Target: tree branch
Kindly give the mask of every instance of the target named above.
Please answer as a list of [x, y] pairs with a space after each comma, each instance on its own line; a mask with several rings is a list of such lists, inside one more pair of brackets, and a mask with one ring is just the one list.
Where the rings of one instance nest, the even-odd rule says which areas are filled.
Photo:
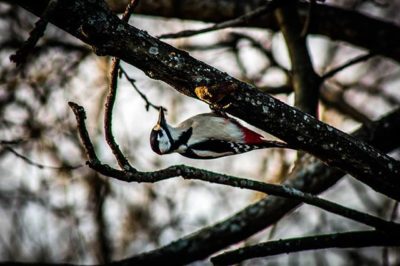
[[162, 39], [166, 39], [179, 38], [188, 37], [196, 35], [226, 28], [230, 27], [234, 27], [240, 25], [242, 26], [254, 19], [273, 11], [279, 4], [279, 1], [275, 0], [271, 0], [262, 6], [255, 9], [234, 19], [221, 22], [209, 27], [198, 30], [186, 30], [179, 32], [175, 33], [163, 34], [156, 38]]
[[285, 39], [291, 61], [292, 71], [292, 75], [291, 82], [292, 82], [295, 94], [295, 106], [301, 110], [315, 117], [318, 117], [318, 106], [320, 81], [319, 77], [314, 71], [306, 43], [306, 36], [302, 34], [302, 30], [299, 16], [297, 12], [297, 1], [289, 0], [282, 0], [282, 5], [276, 9], [275, 14], [276, 19]]
[[[120, 60], [116, 57], [112, 58], [110, 76], [109, 93], [108, 93], [105, 105], [104, 122], [105, 138], [117, 161], [119, 165], [122, 169], [130, 170], [133, 169], [129, 162], [123, 154], [120, 149], [114, 138], [112, 131], [112, 114], [117, 92], [118, 80], [118, 75]], [[131, 0], [126, 9], [123, 15], [121, 21], [128, 22], [129, 18], [133, 12], [134, 8], [137, 6], [138, 0]]]
[[0, 145], [3, 145], [5, 150], [9, 151], [17, 157], [21, 159], [28, 164], [38, 168], [40, 169], [44, 169], [63, 170], [74, 170], [79, 168], [83, 166], [84, 165], [66, 165], [56, 166], [48, 165], [37, 162], [18, 152], [8, 145], [15, 144], [15, 143], [4, 144], [1, 142], [0, 141]]
[[123, 154], [115, 140], [112, 131], [112, 112], [115, 101], [117, 90], [119, 63], [120, 60], [117, 57], [112, 58], [110, 77], [109, 91], [105, 105], [104, 122], [105, 138], [117, 161], [120, 167], [123, 169], [129, 170], [133, 168], [129, 162]]
[[339, 72], [355, 64], [368, 60], [376, 55], [375, 53], [367, 53], [367, 54], [359, 56], [350, 60], [342, 65], [337, 67], [322, 75], [321, 79], [322, 81], [330, 78], [335, 75]]
[[317, 1], [315, 0], [310, 0], [308, 8], [307, 13], [304, 24], [302, 29], [301, 34], [302, 37], [306, 37], [309, 31], [309, 30], [311, 23], [314, 10], [314, 7]]
[[15, 53], [10, 56], [10, 60], [15, 63], [17, 66], [21, 65], [25, 63], [29, 54], [32, 51], [39, 40], [44, 34], [48, 23], [47, 19], [48, 17], [54, 9], [56, 4], [57, 4], [57, 0], [49, 0], [48, 4], [40, 18], [35, 24], [34, 29], [30, 33], [29, 37], [23, 44]]
[[271, 49], [268, 49], [264, 47], [263, 43], [257, 41], [252, 37], [248, 35], [241, 33], [237, 32], [234, 32], [230, 33], [231, 38], [237, 43], [241, 39], [249, 41], [252, 46], [260, 51], [268, 60], [270, 64], [270, 66], [274, 66], [280, 69], [281, 70], [288, 76], [290, 71], [283, 66], [277, 61], [272, 53]]
[[374, 231], [356, 231], [354, 232], [338, 233], [296, 238], [272, 241], [242, 248], [224, 253], [220, 255], [216, 256], [211, 259], [215, 265], [230, 265], [242, 262], [245, 260], [258, 257], [270, 256], [279, 254], [310, 250], [314, 250], [330, 248], [352, 248], [378, 246], [400, 246], [400, 239], [385, 233]]
[[163, 110], [167, 110], [164, 107], [156, 105], [149, 101], [146, 95], [142, 93], [136, 85], [135, 82], [137, 81], [135, 80], [129, 76], [127, 72], [120, 66], [119, 68], [121, 72], [132, 86], [135, 90], [145, 102], [146, 103], [145, 107], [147, 111], [148, 111], [150, 107], [155, 108], [153, 109], [159, 110], [161, 107]]

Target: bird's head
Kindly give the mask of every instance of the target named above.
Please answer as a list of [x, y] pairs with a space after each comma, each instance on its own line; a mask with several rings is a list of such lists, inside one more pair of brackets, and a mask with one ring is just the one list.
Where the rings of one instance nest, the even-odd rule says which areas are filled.
[[152, 150], [158, 154], [165, 154], [170, 152], [172, 147], [173, 141], [170, 130], [170, 128], [166, 121], [163, 108], [159, 108], [159, 117], [157, 123], [153, 128], [150, 135], [150, 142]]

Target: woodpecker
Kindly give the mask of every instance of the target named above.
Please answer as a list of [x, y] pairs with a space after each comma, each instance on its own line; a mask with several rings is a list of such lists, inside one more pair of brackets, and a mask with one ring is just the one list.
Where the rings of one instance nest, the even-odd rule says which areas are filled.
[[242, 153], [257, 149], [275, 147], [288, 148], [287, 143], [265, 140], [263, 136], [247, 128], [234, 119], [221, 112], [215, 112], [199, 114], [192, 117], [184, 121], [175, 127], [170, 126], [166, 121], [163, 109], [160, 107], [158, 121], [152, 130], [150, 136], [150, 142], [152, 150], [158, 154], [167, 154], [176, 152], [186, 157], [194, 159], [210, 159]]

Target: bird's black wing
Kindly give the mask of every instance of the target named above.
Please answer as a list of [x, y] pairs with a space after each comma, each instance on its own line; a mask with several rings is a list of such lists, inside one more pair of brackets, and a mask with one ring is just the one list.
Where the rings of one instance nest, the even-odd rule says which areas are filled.
[[213, 152], [222, 153], [229, 152], [233, 152], [234, 143], [222, 140], [209, 139], [204, 141], [190, 145], [189, 148], [195, 150], [209, 151]]
[[[246, 152], [256, 148], [254, 145], [252, 146], [240, 143], [236, 143], [223, 140], [208, 139], [204, 141], [190, 145], [186, 151], [186, 152], [181, 155], [191, 158], [198, 159], [209, 159], [216, 158], [228, 155], [236, 154]], [[206, 153], [205, 152], [209, 151], [210, 153], [208, 156]]]
[[191, 126], [187, 131], [183, 132], [179, 137], [178, 140], [174, 141], [173, 141], [171, 146], [170, 151], [173, 151], [177, 149], [182, 145], [187, 145], [187, 143], [191, 136], [193, 130]]

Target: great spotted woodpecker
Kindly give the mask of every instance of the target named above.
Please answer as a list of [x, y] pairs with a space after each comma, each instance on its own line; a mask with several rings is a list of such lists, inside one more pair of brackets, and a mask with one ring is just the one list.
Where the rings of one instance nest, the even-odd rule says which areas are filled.
[[217, 112], [205, 113], [194, 116], [182, 122], [176, 128], [168, 125], [165, 118], [163, 108], [160, 109], [158, 121], [150, 135], [150, 143], [153, 151], [159, 154], [167, 154], [176, 152], [186, 157], [197, 159], [210, 159], [242, 153], [257, 149], [273, 147], [277, 147], [288, 148], [287, 143], [265, 140], [263, 136], [245, 127], [236, 120], [222, 113]]

